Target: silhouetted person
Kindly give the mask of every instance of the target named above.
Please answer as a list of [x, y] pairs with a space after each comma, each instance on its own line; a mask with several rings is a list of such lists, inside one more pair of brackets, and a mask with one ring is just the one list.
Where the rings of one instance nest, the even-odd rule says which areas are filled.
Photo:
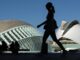
[[18, 52], [20, 48], [20, 46], [18, 42], [16, 40], [15, 42], [15, 53], [19, 53]]
[[15, 45], [13, 41], [10, 46], [9, 50], [12, 51], [13, 54], [15, 50], [14, 44]]
[[11, 50], [13, 54], [17, 54], [19, 50], [20, 47], [17, 41], [13, 42], [12, 42], [10, 46], [10, 50]]
[[55, 28], [56, 30], [58, 28], [56, 22], [54, 18], [54, 14], [55, 12], [54, 7], [51, 2], [49, 2], [46, 4], [46, 8], [48, 11], [48, 15], [47, 13], [46, 21], [45, 21], [36, 27], [38, 28], [43, 25], [44, 25], [45, 32], [44, 32], [42, 45], [41, 52], [42, 53], [46, 54], [48, 51], [46, 41], [49, 35], [52, 37], [52, 38], [59, 46], [63, 51], [63, 52], [67, 52], [66, 51], [65, 49], [59, 41], [60, 40], [57, 40], [55, 32]]
[[7, 44], [3, 41], [2, 40], [2, 45], [0, 47], [0, 53], [2, 53], [8, 49], [8, 48]]

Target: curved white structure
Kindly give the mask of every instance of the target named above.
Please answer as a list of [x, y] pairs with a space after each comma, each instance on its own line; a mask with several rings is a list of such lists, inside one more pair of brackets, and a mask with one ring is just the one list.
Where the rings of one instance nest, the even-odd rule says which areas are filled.
[[[78, 21], [75, 20], [71, 22], [66, 24], [66, 26], [61, 26], [58, 30], [56, 34], [57, 34], [57, 37], [58, 39], [62, 37], [65, 38], [67, 38], [75, 42], [80, 44], [80, 25]], [[60, 29], [64, 27], [66, 29]], [[65, 25], [65, 24], [64, 23], [64, 25]]]
[[59, 29], [58, 29], [56, 33], [57, 39], [61, 38], [68, 24], [68, 22], [64, 21], [63, 20]]
[[70, 50], [73, 49], [71, 50], [80, 49], [80, 23], [76, 20], [75, 20], [71, 22], [66, 22], [62, 21], [62, 23], [59, 29], [57, 30], [56, 35], [58, 39], [58, 41], [59, 39], [61, 43], [62, 43], [66, 50]]
[[68, 38], [74, 41], [75, 42], [80, 44], [80, 24], [77, 24], [74, 26], [70, 29], [69, 30], [69, 31], [65, 32], [67, 33], [63, 35], [63, 37]]
[[36, 28], [35, 28], [31, 25], [27, 23], [25, 23], [21, 21], [15, 20], [11, 21], [10, 19], [10, 21], [6, 20], [7, 21], [1, 21], [0, 24], [0, 41], [2, 41], [2, 40], [6, 42], [8, 46], [9, 45], [10, 45], [12, 41], [17, 41], [19, 43], [20, 47], [20, 49], [29, 49], [31, 51], [40, 51], [41, 50], [42, 36], [37, 30]]
[[61, 38], [64, 31], [65, 30], [58, 29], [58, 31], [56, 33], [57, 39]]

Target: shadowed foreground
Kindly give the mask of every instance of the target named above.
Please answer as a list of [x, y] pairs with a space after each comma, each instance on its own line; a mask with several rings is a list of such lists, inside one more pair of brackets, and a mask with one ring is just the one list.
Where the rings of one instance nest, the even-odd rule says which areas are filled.
[[16, 54], [4, 53], [5, 54], [0, 54], [0, 60], [2, 59], [3, 60], [7, 60], [5, 59], [10, 60], [80, 60], [80, 53], [68, 53], [65, 55], [61, 53], [50, 53], [46, 55], [43, 55], [42, 53], [42, 55], [38, 53], [24, 53]]

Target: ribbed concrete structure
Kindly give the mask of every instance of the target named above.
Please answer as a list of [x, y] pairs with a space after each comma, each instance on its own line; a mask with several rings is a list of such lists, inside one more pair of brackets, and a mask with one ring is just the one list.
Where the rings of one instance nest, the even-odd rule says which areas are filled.
[[8, 29], [19, 26], [24, 25], [32, 26], [28, 23], [26, 23], [19, 20], [0, 20], [0, 32], [2, 32]]
[[4, 21], [0, 21], [0, 38], [1, 42], [2, 40], [6, 42], [8, 46], [9, 45], [11, 45], [9, 44], [13, 41], [18, 41], [19, 45], [20, 45], [20, 49], [29, 49], [31, 51], [40, 51], [41, 48], [42, 38], [41, 34], [37, 31], [38, 30], [31, 25], [32, 24], [25, 23], [21, 21], [17, 20], [2, 20]]

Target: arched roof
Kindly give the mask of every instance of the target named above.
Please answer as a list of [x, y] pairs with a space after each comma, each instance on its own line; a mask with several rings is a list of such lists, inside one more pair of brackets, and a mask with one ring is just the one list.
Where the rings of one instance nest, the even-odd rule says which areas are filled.
[[72, 20], [74, 21], [70, 22], [63, 34], [64, 35], [68, 30], [74, 26], [75, 25], [80, 23], [76, 20]]
[[[74, 21], [64, 23], [62, 24], [61, 25], [57, 32], [56, 33], [58, 39], [64, 35], [73, 27], [78, 24], [80, 25], [80, 23], [76, 20], [72, 20]], [[64, 22], [66, 21], [61, 21]], [[63, 28], [65, 29], [62, 29]], [[74, 30], [73, 29], [73, 31], [74, 31]]]
[[8, 29], [19, 26], [24, 25], [31, 26], [33, 25], [30, 25], [30, 24], [26, 22], [26, 23], [20, 20], [0, 20], [0, 32], [2, 32]]
[[80, 44], [80, 24], [77, 24], [74, 26], [70, 29], [69, 30], [69, 31], [65, 32], [67, 33], [63, 35], [63, 37], [73, 40], [75, 42]]

